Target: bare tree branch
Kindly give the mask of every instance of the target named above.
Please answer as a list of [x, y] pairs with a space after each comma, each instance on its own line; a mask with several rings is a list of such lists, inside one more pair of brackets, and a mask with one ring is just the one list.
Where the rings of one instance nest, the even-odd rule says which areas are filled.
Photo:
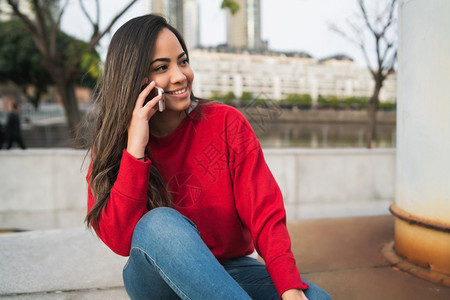
[[56, 55], [56, 51], [57, 37], [60, 26], [61, 20], [65, 10], [68, 4], [68, 0], [66, 0], [59, 12], [57, 17], [55, 21], [54, 22], [50, 13], [48, 19], [52, 20], [51, 34], [50, 43], [50, 53], [51, 57]]
[[385, 70], [385, 77], [393, 70], [397, 60], [397, 51], [394, 51], [390, 58], [386, 58], [384, 62], [386, 63], [383, 66], [383, 70]]
[[389, 11], [389, 15], [388, 20], [384, 26], [381, 32], [381, 35], [385, 35], [385, 34], [388, 29], [392, 24], [395, 21], [394, 18], [395, 5], [397, 0], [392, 0], [391, 4], [390, 4], [388, 9]]
[[96, 18], [97, 24], [100, 24], [100, 7], [99, 0], [96, 0]]
[[[360, 48], [368, 68], [373, 78], [375, 84], [369, 101], [368, 118], [368, 148], [374, 147], [376, 139], [376, 112], [378, 107], [380, 91], [383, 86], [383, 82], [393, 69], [395, 65], [397, 55], [395, 38], [390, 39], [389, 36], [390, 29], [394, 27], [396, 23], [395, 11], [397, 0], [391, 0], [384, 11], [380, 12], [373, 16], [367, 12], [365, 0], [357, 0], [360, 11], [360, 15], [363, 22], [365, 30], [373, 40], [370, 48], [366, 41], [361, 28], [352, 23], [346, 22], [352, 33], [351, 36], [345, 31], [334, 26], [331, 29], [355, 44]], [[372, 69], [370, 57], [377, 59]]]
[[33, 23], [29, 17], [24, 14], [19, 10], [17, 2], [13, 0], [7, 0], [7, 2], [13, 10], [14, 14], [20, 18], [25, 24], [30, 31], [36, 31], [36, 29]]
[[[43, 57], [42, 64], [53, 80], [64, 107], [70, 131], [73, 134], [77, 125], [81, 118], [75, 93], [75, 87], [77, 83], [77, 79], [81, 70], [81, 59], [85, 53], [92, 52], [99, 41], [106, 33], [110, 31], [115, 22], [138, 0], [128, 0], [129, 4], [113, 18], [104, 31], [99, 31], [100, 9], [99, 0], [96, 0], [96, 20], [93, 20], [84, 6], [82, 0], [79, 0], [80, 6], [93, 28], [91, 39], [83, 49], [76, 53], [66, 53], [67, 49], [58, 49], [56, 42], [61, 30], [61, 20], [64, 13], [69, 4], [69, 0], [60, 1], [64, 3], [56, 16], [52, 14], [53, 5], [59, 0], [25, 0], [33, 7], [34, 17], [28, 17], [19, 7], [17, 0], [6, 0], [12, 11], [24, 24], [31, 36], [36, 46]], [[70, 54], [70, 59], [60, 59], [67, 54]]]
[[360, 9], [362, 13], [362, 15], [367, 27], [368, 27], [371, 32], [376, 32], [372, 26], [372, 24], [370, 23], [368, 15], [366, 11], [364, 0], [358, 0], [358, 2]]
[[351, 44], [352, 43], [356, 45], [359, 45], [359, 41], [356, 39], [352, 37], [345, 32], [341, 29], [335, 25], [334, 24], [330, 24], [329, 27], [329, 29], [340, 35], [344, 38], [348, 40]]
[[368, 52], [366, 48], [364, 43], [362, 41], [359, 45], [366, 63], [370, 72], [375, 79], [376, 74], [374, 70], [375, 69], [371, 67], [371, 64]]
[[[98, 23], [94, 22], [86, 9], [84, 5], [84, 4], [83, 0], [79, 0], [79, 4], [85, 16], [88, 20], [89, 22], [93, 27], [95, 32], [98, 32]], [[97, 3], [98, 5], [98, 0]], [[98, 19], [97, 20], [98, 22]]]
[[356, 37], [353, 37], [349, 34], [345, 32], [341, 29], [334, 25], [329, 26], [331, 30], [340, 35], [359, 48], [360, 48], [363, 54], [364, 59], [368, 68], [374, 77], [375, 76], [375, 72], [374, 74], [369, 57], [368, 52], [365, 46], [363, 34], [363, 32], [360, 27], [359, 27], [355, 24], [349, 21], [347, 23], [350, 28], [351, 28], [353, 33]]
[[115, 23], [131, 6], [135, 4], [138, 0], [131, 0], [126, 7], [124, 7], [122, 11], [121, 11], [112, 19], [107, 27], [101, 32], [97, 32], [96, 34], [92, 33], [91, 39], [86, 49], [87, 52], [91, 51], [105, 34], [110, 31], [110, 30]]
[[[386, 45], [383, 55], [381, 57], [381, 61], [384, 62], [385, 62], [390, 51], [394, 46], [394, 43], [392, 42], [389, 43], [386, 39], [385, 41]], [[381, 67], [383, 67], [382, 65]]]
[[37, 47], [41, 53], [44, 53], [46, 48], [45, 42], [42, 40], [39, 32], [38, 29], [31, 19], [21, 11], [20, 10], [18, 6], [17, 1], [11, 0], [7, 0], [7, 2], [10, 6], [17, 17], [22, 20], [30, 33]]
[[48, 41], [47, 33], [45, 29], [45, 19], [40, 5], [39, 4], [39, 0], [32, 0], [32, 1], [34, 7], [36, 18], [36, 23], [37, 21], [36, 27], [39, 38], [43, 40], [44, 52], [43, 54], [45, 59], [47, 57], [49, 52], [48, 45], [46, 41]]

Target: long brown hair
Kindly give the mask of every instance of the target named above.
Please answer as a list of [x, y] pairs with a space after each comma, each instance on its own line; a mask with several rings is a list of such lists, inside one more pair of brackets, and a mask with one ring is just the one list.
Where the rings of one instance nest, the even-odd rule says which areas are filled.
[[[187, 56], [188, 52], [184, 40], [178, 31], [170, 25], [163, 17], [156, 15], [144, 15], [130, 20], [117, 30], [110, 43], [104, 66], [103, 76], [100, 89], [94, 103], [97, 110], [97, 119], [94, 131], [92, 143], [89, 148], [89, 152], [92, 162], [89, 178], [90, 188], [95, 200], [95, 204], [87, 215], [85, 220], [88, 226], [97, 227], [99, 218], [108, 201], [111, 189], [117, 177], [122, 154], [127, 145], [127, 130], [138, 95], [144, 78], [148, 76], [150, 61], [153, 55], [157, 37], [162, 28], [167, 28], [175, 34]], [[171, 199], [170, 194], [158, 171], [152, 162], [149, 184], [147, 191], [148, 209], [161, 206], [171, 206]], [[192, 94], [190, 99], [195, 99]]]

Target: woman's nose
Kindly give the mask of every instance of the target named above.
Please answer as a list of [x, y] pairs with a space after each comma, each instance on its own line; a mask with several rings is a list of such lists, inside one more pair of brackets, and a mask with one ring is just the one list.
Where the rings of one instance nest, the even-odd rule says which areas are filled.
[[171, 77], [171, 82], [174, 83], [182, 82], [186, 80], [186, 77], [183, 71], [179, 67], [175, 67], [172, 72]]

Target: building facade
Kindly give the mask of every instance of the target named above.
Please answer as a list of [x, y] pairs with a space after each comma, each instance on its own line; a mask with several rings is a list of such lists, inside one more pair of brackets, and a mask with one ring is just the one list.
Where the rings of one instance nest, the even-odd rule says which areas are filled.
[[[224, 94], [232, 91], [239, 98], [243, 92], [248, 92], [255, 96], [262, 93], [268, 98], [277, 100], [282, 99], [289, 94], [309, 94], [315, 102], [319, 96], [356, 97], [371, 97], [374, 85], [372, 76], [368, 69], [360, 67], [349, 58], [334, 58], [323, 60], [318, 60], [305, 54], [291, 53], [267, 52], [263, 54], [252, 53], [248, 51], [233, 52], [214, 49], [195, 49], [189, 52], [191, 64], [195, 75], [195, 79], [193, 88], [196, 95], [202, 97], [207, 98], [214, 94]], [[380, 96], [380, 101], [396, 101], [396, 74], [391, 74], [385, 81]]]
[[146, 0], [144, 3], [144, 8], [147, 13], [155, 13], [164, 16], [169, 22], [173, 26], [181, 33], [189, 49], [197, 48], [199, 45], [199, 21], [200, 17], [199, 12], [199, 3], [195, 0]]
[[186, 43], [188, 49], [193, 49], [199, 47], [200, 31], [200, 26], [199, 22], [200, 18], [199, 5], [196, 0], [184, 0], [184, 6], [183, 4], [184, 13], [183, 11], [184, 17], [184, 24], [183, 26], [184, 32], [183, 36]]
[[183, 12], [184, 12], [183, 8], [184, 0], [147, 0], [144, 2], [146, 13], [154, 13], [159, 14], [167, 18], [168, 22], [173, 26], [184, 36], [184, 16]]
[[226, 13], [227, 42], [227, 46], [231, 48], [247, 49], [251, 49], [253, 50], [262, 48], [261, 33], [261, 7], [260, 0], [236, 0], [240, 8], [233, 16], [228, 9]]

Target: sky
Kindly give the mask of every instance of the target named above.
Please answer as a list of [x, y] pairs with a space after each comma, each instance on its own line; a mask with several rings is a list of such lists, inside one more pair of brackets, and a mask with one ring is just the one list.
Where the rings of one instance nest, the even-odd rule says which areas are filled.
[[[332, 24], [345, 29], [348, 20], [357, 20], [358, 11], [357, 0], [261, 0], [262, 16], [261, 14], [262, 39], [267, 40], [270, 50], [305, 52], [318, 59], [338, 54], [344, 54], [352, 58], [361, 66], [366, 66], [360, 49], [343, 37], [330, 29]], [[220, 8], [221, 0], [197, 0], [200, 6], [200, 42], [202, 46], [215, 46], [226, 42], [225, 12]], [[78, 0], [69, 0], [69, 4], [62, 21], [62, 29], [79, 38], [86, 40], [91, 31], [87, 20], [79, 9]], [[126, 0], [100, 0], [101, 6], [101, 24], [105, 25], [119, 10], [125, 6]], [[144, 0], [140, 0], [120, 19], [113, 28], [112, 33], [122, 24], [131, 18], [144, 14], [143, 4]], [[111, 35], [107, 35], [101, 42], [100, 52], [104, 58]], [[369, 5], [380, 6], [391, 0], [368, 0]], [[89, 11], [95, 12], [92, 2], [84, 0]]]

